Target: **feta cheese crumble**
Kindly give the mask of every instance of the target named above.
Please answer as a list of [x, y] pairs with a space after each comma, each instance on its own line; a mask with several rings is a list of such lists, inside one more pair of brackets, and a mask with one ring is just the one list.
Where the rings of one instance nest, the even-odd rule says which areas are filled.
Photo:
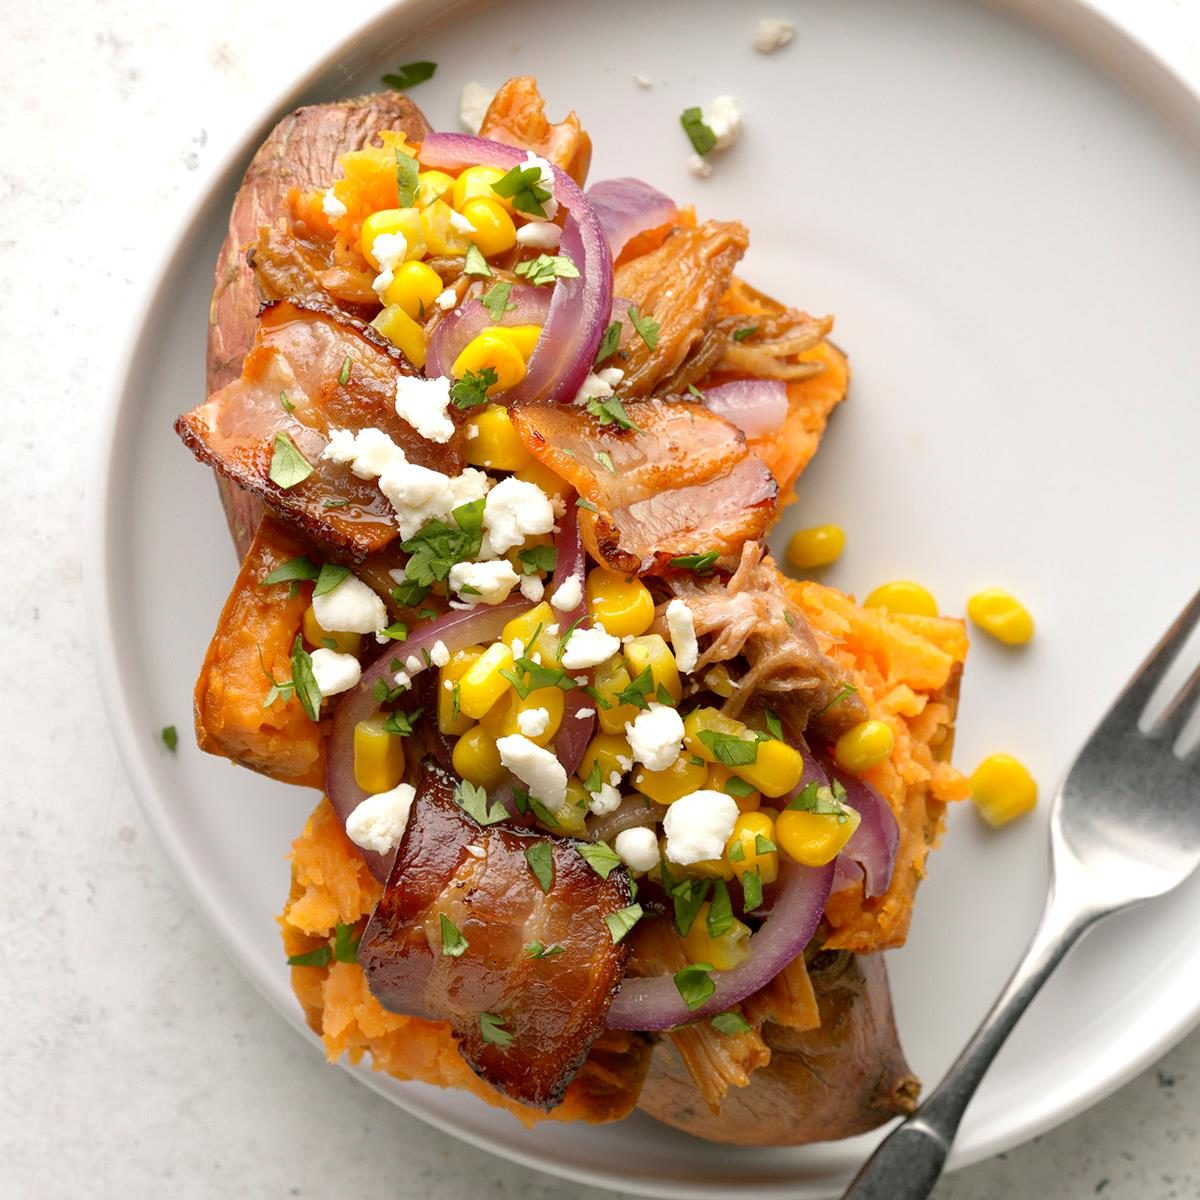
[[575, 404], [585, 404], [592, 399], [602, 399], [610, 397], [614, 394], [613, 385], [605, 379], [602, 373], [589, 373], [577, 391], [575, 398]]
[[450, 660], [450, 652], [444, 641], [438, 639], [434, 644], [430, 650], [430, 658], [432, 665], [439, 668], [447, 665]]
[[635, 827], [618, 832], [614, 841], [614, 849], [624, 865], [632, 871], [643, 872], [649, 871], [659, 864], [660, 854], [658, 840], [653, 829], [645, 827]]
[[379, 265], [379, 273], [373, 282], [373, 288], [381, 297], [394, 280], [394, 269], [405, 260], [408, 250], [408, 241], [402, 232], [378, 234], [371, 244], [371, 251]]
[[652, 702], [646, 710], [639, 713], [633, 721], [625, 724], [627, 739], [635, 759], [643, 763], [649, 770], [658, 771], [667, 769], [681, 753], [684, 734], [684, 727], [682, 719], [674, 707]]
[[535, 738], [546, 732], [550, 723], [550, 714], [544, 706], [520, 711], [517, 716], [517, 723], [520, 733], [530, 738]]
[[443, 311], [448, 311], [453, 308], [457, 302], [457, 293], [454, 288], [449, 287], [441, 291], [435, 299], [435, 303], [438, 308]]
[[582, 588], [577, 575], [570, 575], [552, 594], [550, 602], [553, 607], [565, 613], [573, 611], [581, 605], [583, 597]]
[[411, 784], [402, 783], [392, 790], [368, 796], [351, 813], [346, 822], [346, 834], [360, 848], [380, 854], [387, 854], [399, 844], [405, 830], [416, 790]]
[[487, 111], [496, 93], [475, 81], [470, 81], [463, 86], [460, 98], [459, 115], [462, 125], [473, 134], [478, 134]]
[[619, 639], [607, 633], [603, 626], [599, 624], [590, 629], [577, 629], [572, 632], [560, 654], [560, 662], [567, 671], [584, 670], [600, 664], [619, 651], [621, 644]]
[[795, 27], [790, 21], [778, 18], [761, 18], [756, 25], [752, 41], [753, 48], [760, 53], [768, 54], [789, 44], [794, 37]]
[[361, 676], [361, 667], [357, 658], [352, 654], [342, 653], [326, 648], [318, 648], [311, 652], [311, 665], [314, 679], [322, 697], [332, 696], [348, 690], [357, 684]]
[[603, 816], [615, 811], [621, 802], [621, 794], [616, 787], [608, 783], [603, 783], [597, 793], [590, 794], [588, 803], [589, 811], [594, 815]]
[[678, 669], [687, 675], [695, 669], [698, 659], [698, 643], [695, 631], [693, 615], [689, 606], [683, 601], [677, 598], [671, 600], [666, 609], [665, 617]]
[[450, 380], [443, 377], [425, 378], [415, 376], [399, 375], [396, 382], [395, 399], [395, 410], [398, 416], [409, 424], [422, 438], [444, 445], [451, 439], [455, 431], [455, 426], [449, 415], [450, 397]]
[[379, 487], [396, 511], [398, 527], [403, 538], [412, 538], [429, 519], [447, 519], [454, 508], [483, 497], [487, 492], [489, 481], [485, 473], [474, 468], [466, 468], [461, 475], [453, 477], [408, 462], [388, 468], [379, 478]]
[[706, 178], [712, 175], [713, 169], [711, 164], [703, 157], [697, 153], [693, 153], [689, 158], [688, 163], [688, 169], [692, 175], [698, 178]]
[[383, 600], [365, 583], [352, 574], [343, 578], [335, 587], [321, 595], [314, 595], [312, 605], [315, 618], [323, 629], [333, 632], [372, 634], [389, 623]]
[[634, 73], [633, 79], [637, 86], [643, 89], [650, 89], [653, 85], [652, 80], [646, 75], [639, 73]]
[[465, 235], [469, 235], [478, 232], [477, 228], [473, 225], [471, 221], [460, 213], [452, 210], [449, 220], [451, 226], [455, 231]]
[[345, 204], [334, 194], [333, 189], [329, 188], [324, 193], [322, 199], [322, 208], [325, 215], [332, 219], [339, 219], [347, 215], [348, 210]]
[[525, 784], [532, 796], [553, 812], [561, 808], [566, 800], [567, 776], [565, 769], [551, 751], [538, 746], [521, 733], [498, 738], [496, 745], [503, 765]]
[[724, 150], [731, 146], [741, 136], [743, 124], [743, 115], [736, 97], [729, 95], [723, 95], [715, 98], [704, 114], [704, 122], [716, 137], [715, 150]]
[[517, 244], [528, 247], [542, 249], [552, 249], [559, 245], [563, 231], [557, 224], [547, 221], [531, 221], [521, 226], [516, 232]]
[[518, 576], [506, 559], [487, 562], [460, 562], [451, 567], [448, 580], [450, 588], [473, 605], [477, 603], [495, 605], [506, 599], [518, 582]]
[[549, 497], [535, 484], [510, 476], [499, 483], [488, 493], [483, 515], [484, 545], [489, 555], [500, 555], [522, 544], [528, 536], [551, 533], [555, 522], [554, 512]]
[[523, 575], [520, 580], [519, 588], [524, 598], [534, 604], [540, 602], [544, 596], [545, 588], [543, 581], [537, 575]]
[[338, 465], [349, 465], [352, 473], [360, 479], [375, 479], [392, 467], [401, 465], [407, 462], [405, 453], [388, 434], [377, 428], [370, 427], [361, 430], [356, 433], [346, 429], [334, 429], [330, 431], [329, 442], [323, 451], [321, 457]]
[[724, 793], [711, 790], [699, 790], [677, 800], [669, 806], [663, 821], [663, 827], [667, 837], [666, 856], [671, 861], [683, 866], [721, 858], [726, 842], [732, 833], [739, 810], [734, 799]]

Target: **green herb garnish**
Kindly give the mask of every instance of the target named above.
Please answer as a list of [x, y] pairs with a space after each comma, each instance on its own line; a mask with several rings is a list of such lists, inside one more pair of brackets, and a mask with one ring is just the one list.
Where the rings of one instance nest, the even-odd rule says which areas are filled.
[[706, 402], [706, 395], [693, 384], [689, 384], [687, 390], [692, 396], [702, 402]]
[[782, 725], [778, 714], [773, 710], [769, 708], [765, 710], [765, 719], [768, 731], [773, 739], [781, 741], [784, 740]]
[[388, 87], [395, 90], [405, 90], [428, 80], [436, 73], [437, 63], [426, 61], [416, 61], [398, 66], [395, 72], [382, 76], [382, 82]]
[[379, 636], [398, 641], [403, 641], [407, 639], [408, 632], [408, 628], [406, 624], [402, 622], [395, 622], [378, 631]]
[[470, 944], [454, 924], [445, 914], [441, 913], [439, 917], [441, 944], [441, 955], [448, 957], [461, 957], [468, 948]]
[[594, 362], [597, 366], [613, 355], [618, 350], [622, 329], [621, 321], [613, 321], [606, 327], [598, 347]]
[[557, 551], [554, 545], [538, 545], [518, 551], [518, 558], [522, 565], [522, 574], [529, 575], [555, 570], [557, 559]]
[[483, 1040], [487, 1043], [493, 1044], [503, 1048], [509, 1047], [513, 1041], [513, 1035], [505, 1029], [506, 1019], [498, 1015], [484, 1012], [480, 1014], [480, 1027]]
[[732, 1010], [713, 1015], [710, 1024], [721, 1034], [731, 1036], [750, 1032], [751, 1026], [740, 1013]]
[[618, 856], [607, 843], [600, 841], [592, 843], [577, 843], [576, 849], [594, 871], [606, 880], [613, 870], [621, 864]]
[[748, 326], [738, 329], [732, 333], [732, 339], [736, 342], [741, 342], [758, 332], [759, 326]]
[[504, 819], [509, 815], [502, 801], [497, 801], [489, 805], [488, 796], [485, 789], [463, 779], [455, 788], [454, 801], [481, 826], [488, 826]]
[[338, 376], [338, 381], [339, 385], [344, 386], [348, 383], [351, 374], [352, 362], [351, 357], [347, 355], [344, 360]]
[[311, 656], [304, 648], [301, 636], [297, 634], [291, 651], [292, 677], [292, 686], [304, 712], [314, 722], [318, 721], [322, 697], [312, 670]]
[[296, 405], [290, 401], [286, 391], [280, 391], [279, 396], [280, 404], [286, 412], [291, 413], [295, 411]]
[[173, 753], [177, 750], [178, 742], [178, 734], [175, 725], [169, 725], [162, 728], [160, 732], [160, 737], [162, 742], [166, 749]]
[[320, 570], [310, 559], [304, 556], [300, 556], [288, 560], [275, 569], [263, 578], [262, 582], [264, 586], [297, 580], [314, 580], [318, 578]]
[[423, 711], [420, 707], [407, 713], [397, 710], [390, 713], [381, 727], [385, 732], [399, 736], [411, 736], [415, 725]]
[[700, 739], [713, 753], [717, 761], [728, 767], [742, 766], [756, 762], [758, 754], [758, 742], [750, 740], [745, 740], [736, 735], [714, 730], [701, 730], [699, 734]]
[[560, 944], [554, 944], [547, 946], [540, 941], [536, 940], [529, 943], [524, 947], [529, 957], [537, 959], [548, 958], [563, 953], [565, 948]]
[[397, 147], [395, 152], [396, 160], [396, 173], [400, 208], [409, 208], [413, 206], [418, 185], [418, 174], [419, 170], [417, 159]]
[[493, 272], [482, 253], [476, 245], [472, 243], [468, 248], [465, 255], [463, 269], [463, 275], [485, 278], [492, 277]]
[[488, 389], [496, 383], [498, 378], [496, 370], [491, 367], [484, 367], [478, 372], [467, 371], [462, 378], [455, 381], [449, 389], [451, 401], [461, 410], [466, 410], [486, 403], [488, 396]]
[[557, 278], [579, 278], [579, 270], [573, 261], [567, 256], [562, 254], [556, 255], [539, 254], [536, 258], [518, 263], [514, 269], [517, 275], [524, 278], [533, 286], [543, 286], [553, 284]]
[[670, 566], [680, 569], [686, 569], [698, 575], [705, 575], [711, 573], [720, 556], [719, 552], [713, 551], [700, 554], [673, 557], [670, 561]]
[[675, 985], [681, 997], [689, 1010], [696, 1010], [715, 992], [715, 985], [710, 974], [714, 969], [712, 965], [707, 963], [691, 964], [675, 973], [674, 978]]
[[307, 953], [289, 956], [286, 963], [291, 966], [308, 966], [323, 967], [329, 964], [331, 956], [329, 945], [323, 945]]
[[595, 451], [594, 456], [599, 464], [612, 475], [616, 476], [616, 470], [611, 457], [606, 451]]
[[507, 281], [500, 281], [495, 284], [486, 292], [479, 297], [479, 301], [485, 308], [494, 321], [499, 321], [505, 312], [517, 306], [509, 301], [513, 284]]
[[287, 490], [307, 479], [313, 472], [314, 468], [301, 453], [288, 433], [279, 430], [275, 435], [273, 452], [269, 468], [269, 478], [282, 489]]
[[750, 913], [760, 907], [763, 901], [762, 884], [760, 875], [758, 871], [750, 871], [744, 873], [741, 878], [743, 893], [743, 912]]
[[513, 207], [517, 211], [541, 217], [546, 217], [545, 201], [551, 199], [553, 193], [542, 184], [542, 168], [537, 164], [528, 166], [514, 166], [501, 178], [492, 184], [492, 190], [498, 195], [511, 199]]
[[314, 597], [325, 595], [339, 586], [351, 573], [350, 568], [332, 563], [324, 563], [320, 570], [313, 593]]
[[658, 344], [659, 324], [650, 315], [642, 316], [636, 306], [630, 306], [626, 312], [633, 327], [642, 339], [648, 349], [654, 350]]
[[851, 684], [843, 684], [835, 696], [823, 708], [819, 710], [817, 715], [823, 714], [850, 695], [857, 693], [857, 688]]
[[[681, 937], [686, 937], [700, 909], [708, 895], [712, 881], [705, 879], [685, 879], [673, 883], [667, 889], [673, 900], [675, 926]], [[666, 875], [663, 879], [666, 888]]]
[[333, 951], [333, 956], [336, 961], [344, 963], [357, 963], [357, 955], [360, 937], [355, 936], [354, 925], [338, 923], [335, 928]]
[[642, 906], [636, 902], [605, 916], [604, 920], [608, 928], [614, 944], [619, 943], [641, 918], [643, 914]]
[[721, 787], [730, 796], [741, 798], [751, 795], [757, 790], [752, 784], [735, 776], [730, 776]]
[[719, 938], [733, 927], [734, 919], [730, 895], [724, 880], [716, 879], [713, 886], [713, 892], [706, 918], [707, 932], [713, 938]]
[[702, 156], [707, 155], [716, 145], [716, 136], [703, 119], [701, 108], [693, 106], [684, 110], [680, 117], [680, 122], [695, 152]]
[[543, 841], [537, 841], [526, 849], [524, 853], [530, 869], [544, 893], [548, 893], [553, 883], [554, 874], [553, 859], [553, 851], [549, 842]]
[[601, 426], [605, 426], [615, 423], [619, 428], [643, 432], [632, 420], [628, 415], [621, 400], [617, 396], [613, 395], [608, 397], [593, 397], [587, 400], [587, 410], [589, 414], [597, 418]]

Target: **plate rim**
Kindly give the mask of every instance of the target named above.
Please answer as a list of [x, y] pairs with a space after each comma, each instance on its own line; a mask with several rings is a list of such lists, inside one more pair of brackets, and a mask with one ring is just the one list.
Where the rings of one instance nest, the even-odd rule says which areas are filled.
[[[129, 310], [134, 313], [97, 418], [95, 447], [88, 469], [83, 557], [85, 590], [98, 604], [97, 636], [92, 647], [98, 687], [120, 762], [139, 806], [189, 900], [232, 963], [279, 1016], [319, 1053], [322, 1044], [307, 1026], [298, 1007], [279, 1004], [258, 961], [227, 922], [196, 870], [195, 862], [153, 779], [150, 744], [134, 721], [132, 692], [125, 684], [131, 668], [121, 655], [113, 595], [112, 552], [121, 535], [118, 519], [118, 452], [121, 432], [137, 404], [136, 371], [144, 347], [151, 342], [156, 310], [169, 296], [168, 283], [228, 184], [234, 186], [265, 134], [361, 42], [388, 36], [406, 8], [427, 8], [423, 0], [395, 0], [355, 26], [273, 98], [201, 178], [172, 231], [170, 255], [141, 288]], [[1147, 80], [1157, 93], [1168, 90], [1200, 129], [1200, 88], [1145, 40], [1091, 0], [966, 0], [1011, 15], [1110, 78], [1166, 124], [1172, 119], [1143, 87]], [[712, 1195], [797, 1196], [803, 1182], [742, 1185], [675, 1183], [645, 1176], [616, 1179], [592, 1168], [539, 1160], [500, 1137], [463, 1128], [420, 1104], [420, 1093], [398, 1095], [373, 1071], [342, 1059], [337, 1064], [406, 1113], [466, 1143], [541, 1173], [576, 1182], [657, 1197]], [[982, 1137], [968, 1148], [956, 1142], [947, 1160], [947, 1172], [974, 1164], [1045, 1133], [1101, 1102], [1145, 1069], [1200, 1025], [1200, 996], [1191, 1012], [1184, 1010], [1116, 1069], [1098, 1073], [1068, 1104]], [[496, 0], [442, 0], [436, 19], [443, 21]], [[1139, 70], [1135, 79], [1118, 74], [1114, 54]]]

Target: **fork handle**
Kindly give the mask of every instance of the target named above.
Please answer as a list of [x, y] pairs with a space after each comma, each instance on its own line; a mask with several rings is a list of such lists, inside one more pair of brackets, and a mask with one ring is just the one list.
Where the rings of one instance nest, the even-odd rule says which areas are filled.
[[1110, 909], [1099, 907], [1080, 908], [1076, 901], [1067, 902], [1056, 887], [1048, 898], [1042, 917], [1021, 963], [963, 1051], [925, 1102], [882, 1142], [845, 1191], [842, 1200], [922, 1200], [930, 1194], [938, 1180], [964, 1112], [993, 1059], [1035, 995], [1079, 937]]

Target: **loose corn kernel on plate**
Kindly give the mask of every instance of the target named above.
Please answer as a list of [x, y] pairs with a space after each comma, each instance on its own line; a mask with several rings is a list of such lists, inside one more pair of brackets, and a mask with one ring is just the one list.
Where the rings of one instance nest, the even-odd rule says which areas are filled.
[[[437, 129], [454, 129], [461, 84], [535, 73], [554, 113], [577, 109], [596, 146], [591, 178], [638, 175], [710, 215], [745, 220], [752, 234], [744, 274], [768, 291], [838, 315], [837, 339], [851, 352], [853, 387], [771, 542], [781, 562], [794, 533], [796, 570], [864, 599], [883, 586], [882, 607], [970, 615], [972, 640], [955, 753], [993, 830], [969, 805], [953, 806], [944, 846], [933, 856], [906, 946], [888, 954], [895, 1007], [908, 1059], [928, 1086], [949, 1063], [1007, 976], [1037, 918], [1046, 879], [1044, 804], [1056, 777], [1140, 653], [1193, 587], [1200, 373], [1191, 350], [1200, 298], [1200, 164], [1189, 141], [1121, 88], [1133, 82], [1180, 130], [1200, 144], [1200, 104], [1161, 66], [1073, 0], [1036, 5], [1060, 41], [1023, 22], [1025, 1], [987, 8], [941, 0], [789, 6], [796, 40], [765, 59], [751, 48], [754, 13], [710, 0], [655, 11], [652, 30], [640, 5], [443, 5], [409, 0], [360, 30], [310, 72], [274, 111], [371, 90], [398, 61], [436, 60], [439, 73], [413, 93]], [[311, 797], [200, 754], [185, 737], [171, 755], [154, 731], [187, 721], [192, 682], [235, 565], [206, 473], [185, 469], [169, 421], [199, 401], [210, 273], [235, 186], [265, 118], [192, 213], [152, 301], [105, 435], [91, 581], [100, 600], [98, 651], [108, 710], [136, 789], [178, 872], [243, 970], [292, 1023], [301, 1026], [273, 918], [289, 881], [283, 854], [306, 817]], [[959, 1166], [1012, 1146], [1096, 1102], [1164, 1050], [1200, 1018], [1197, 880], [1095, 935], [1061, 969], [1005, 1049], [969, 1112], [951, 1162]], [[732, 1149], [689, 1138], [638, 1115], [616, 1125], [527, 1129], [470, 1095], [394, 1080], [358, 1066], [360, 1079], [413, 1114], [474, 1143], [564, 1177], [653, 1196], [825, 1196], [837, 1191], [873, 1143], [874, 1135], [792, 1149]], [[815, 838], [806, 812], [769, 813], [792, 764], [764, 762], [758, 778], [741, 771], [733, 854], [713, 864], [714, 878], [771, 880], [781, 854], [802, 862]], [[523, 706], [495, 707], [500, 652], [478, 647], [441, 668], [462, 688], [458, 711], [437, 709], [455, 743], [455, 769], [485, 786], [500, 774], [495, 740], [521, 728]], [[704, 180], [691, 175], [678, 113], [722, 92], [739, 97], [746, 131]], [[419, 358], [416, 317], [436, 294], [417, 260], [397, 264], [381, 334]], [[639, 789], [666, 805], [721, 776], [691, 715], [695, 763], [640, 773]], [[551, 490], [496, 405], [478, 411], [480, 457]], [[359, 786], [377, 792], [404, 772], [400, 740], [366, 724], [355, 731]], [[598, 576], [589, 597], [616, 629], [645, 630], [644, 597]], [[509, 216], [477, 178], [457, 181], [456, 210], [470, 206], [482, 238], [505, 242]], [[839, 742], [839, 762], [865, 766], [890, 752], [888, 728], [867, 725]], [[618, 770], [625, 730], [614, 712], [580, 769]], [[666, 660], [644, 641], [625, 656], [668, 692], [679, 686]], [[519, 334], [461, 369], [525, 370]], [[448, 213], [408, 232], [431, 251], [453, 252], [456, 234]], [[692, 948], [735, 966], [745, 946], [738, 921], [724, 939]], [[344, 654], [356, 644], [305, 615], [305, 638]], [[312, 1055], [311, 1104], [322, 1104], [320, 1057]]]

